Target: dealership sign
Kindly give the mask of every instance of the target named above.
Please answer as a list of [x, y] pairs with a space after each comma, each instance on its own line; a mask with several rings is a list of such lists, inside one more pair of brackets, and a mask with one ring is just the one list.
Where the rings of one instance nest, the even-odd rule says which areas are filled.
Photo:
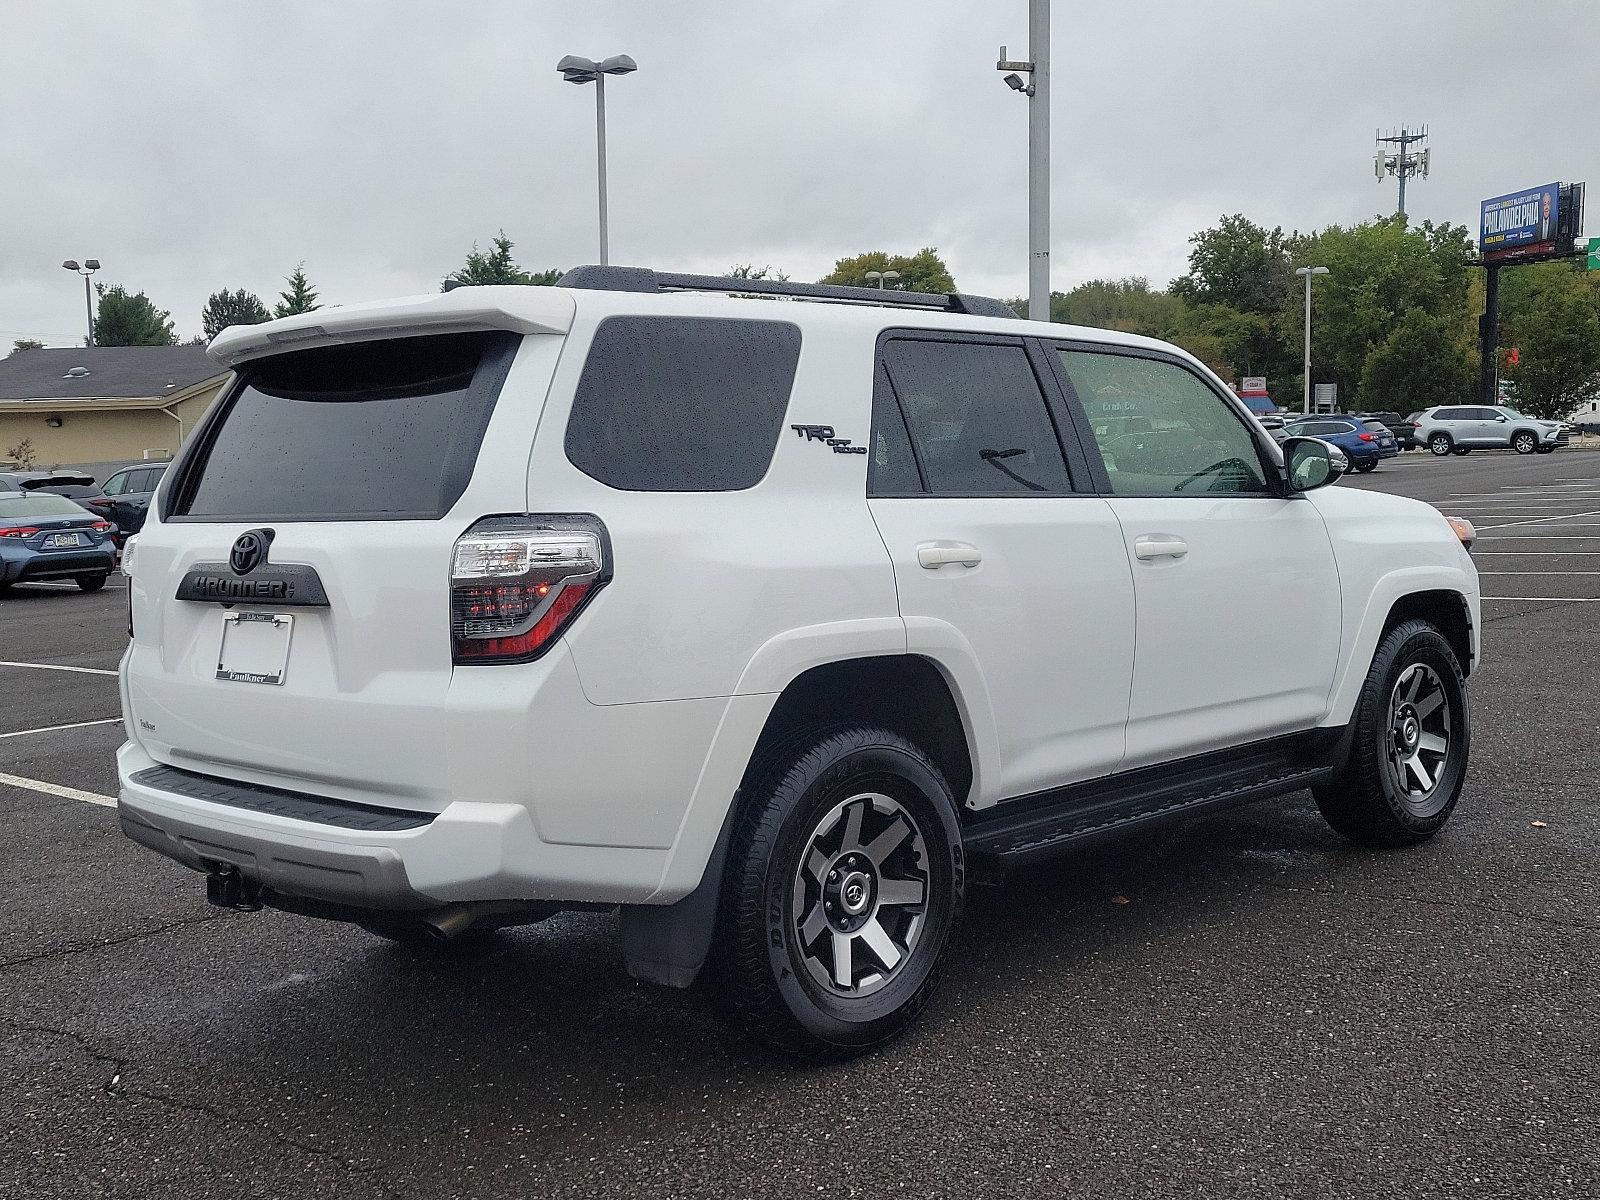
[[1560, 184], [1553, 183], [1482, 201], [1479, 247], [1485, 261], [1547, 253], [1554, 249], [1560, 213]]

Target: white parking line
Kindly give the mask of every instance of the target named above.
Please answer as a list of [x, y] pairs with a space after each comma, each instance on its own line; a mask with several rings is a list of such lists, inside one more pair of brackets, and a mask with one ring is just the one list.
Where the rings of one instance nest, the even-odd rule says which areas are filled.
[[99, 806], [115, 808], [117, 804], [117, 798], [100, 794], [3, 773], [0, 773], [0, 785], [9, 786], [33, 791], [48, 795], [71, 799]]
[[102, 669], [63, 665], [7, 661], [0, 660], [0, 667], [8, 667], [28, 669], [38, 669], [115, 676], [118, 671], [111, 669]]
[[1479, 572], [1480, 576], [1517, 575], [1559, 576], [1570, 575], [1582, 575], [1587, 576], [1600, 575], [1600, 571], [1592, 570], [1580, 570], [1574, 571], [1557, 570], [1553, 571], [1487, 571]]
[[0, 739], [89, 727], [121, 722], [122, 718], [118, 717], [57, 725], [4, 733], [0, 733]]
[[1534, 518], [1506, 523], [1501, 525], [1494, 525], [1483, 527], [1487, 529], [1493, 529], [1542, 524], [1552, 521], [1566, 520], [1570, 518], [1589, 516], [1600, 516], [1600, 509], [1549, 517]]
[[1577, 603], [1600, 602], [1600, 597], [1550, 597], [1528, 596], [1510, 596], [1506, 597], [1492, 596], [1482, 596], [1482, 601], [1508, 601], [1531, 602], [1560, 603]]
[[1474, 557], [1489, 556], [1538, 556], [1542, 557], [1555, 556], [1600, 556], [1600, 550], [1562, 550], [1540, 551], [1489, 551], [1475, 551]]

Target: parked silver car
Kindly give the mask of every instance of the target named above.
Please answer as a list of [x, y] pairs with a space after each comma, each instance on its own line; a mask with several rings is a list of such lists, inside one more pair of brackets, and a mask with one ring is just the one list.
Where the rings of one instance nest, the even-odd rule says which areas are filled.
[[1514, 449], [1518, 454], [1547, 453], [1568, 442], [1568, 433], [1562, 423], [1531, 418], [1503, 406], [1431, 407], [1417, 415], [1415, 422], [1415, 439], [1436, 455], [1465, 454], [1474, 449]]

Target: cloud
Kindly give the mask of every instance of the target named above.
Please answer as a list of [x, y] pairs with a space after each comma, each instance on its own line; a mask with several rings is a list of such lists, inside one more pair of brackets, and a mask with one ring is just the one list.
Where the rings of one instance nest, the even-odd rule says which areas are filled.
[[[225, 5], [189, 0], [115, 6], [71, 0], [7, 0], [0, 119], [8, 133], [0, 228], [0, 339], [32, 334], [62, 343], [81, 336], [82, 297], [59, 264], [64, 257], [99, 256], [106, 280], [145, 290], [192, 335], [209, 292], [242, 285], [269, 299], [300, 260], [330, 302], [433, 289], [469, 248], [504, 227], [527, 267], [566, 266], [595, 259], [593, 88], [564, 84], [553, 68], [561, 54], [633, 53], [641, 68], [608, 89], [614, 260], [712, 272], [748, 260], [814, 279], [846, 253], [938, 245], [964, 289], [1013, 296], [1026, 291], [1026, 103], [1002, 85], [993, 65], [1002, 42], [1020, 57], [1026, 44], [1025, 0], [815, 0], [784, 3], [549, 3], [289, 2]], [[1591, 3], [1539, 0], [1512, 3], [1202, 0], [1193, 3], [1089, 1], [1056, 7], [1053, 82], [1054, 286], [1098, 276], [1144, 275], [1161, 284], [1184, 270], [1189, 234], [1231, 210], [1292, 229], [1363, 219], [1393, 207], [1393, 182], [1376, 183], [1370, 169], [1374, 128], [1424, 120], [1432, 127], [1435, 173], [1409, 191], [1412, 215], [1475, 225], [1478, 198], [1553, 179], [1600, 179], [1600, 146], [1588, 126], [1600, 105], [1600, 73], [1589, 69], [1600, 19]]]

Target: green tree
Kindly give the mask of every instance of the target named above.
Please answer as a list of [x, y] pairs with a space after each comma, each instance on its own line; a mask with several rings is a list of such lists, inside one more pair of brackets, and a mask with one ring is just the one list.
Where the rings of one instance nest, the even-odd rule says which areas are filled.
[[1600, 305], [1580, 288], [1547, 290], [1519, 322], [1516, 340], [1519, 362], [1506, 371], [1517, 391], [1517, 407], [1533, 416], [1557, 420], [1569, 416], [1580, 403], [1600, 392]]
[[278, 318], [311, 312], [321, 307], [317, 302], [319, 293], [312, 287], [301, 262], [287, 278], [288, 289], [280, 293], [279, 301], [274, 305], [273, 315]]
[[475, 242], [464, 265], [444, 278], [441, 291], [451, 286], [480, 285], [527, 285], [550, 286], [558, 282], [563, 273], [559, 268], [530, 273], [516, 265], [511, 254], [514, 245], [502, 230], [492, 240], [492, 249], [484, 253]]
[[1115, 330], [1147, 336], [1169, 339], [1177, 332], [1184, 317], [1185, 304], [1178, 297], [1151, 289], [1148, 279], [1140, 276], [1112, 280], [1090, 280], [1065, 293], [1056, 292], [1051, 294], [1050, 321]]
[[29, 338], [21, 338], [15, 340], [8, 357], [12, 357], [24, 351], [44, 348], [44, 342]]
[[876, 287], [879, 282], [865, 278], [868, 271], [896, 271], [900, 277], [884, 285], [895, 290], [948, 294], [957, 290], [949, 270], [934, 248], [924, 248], [913, 255], [892, 255], [883, 251], [873, 251], [837, 260], [835, 268], [818, 282], [843, 286]]
[[122, 285], [95, 284], [98, 300], [94, 328], [94, 341], [97, 346], [177, 345], [177, 337], [168, 311], [157, 309], [142, 290], [130, 295]]
[[1449, 319], [1414, 307], [1406, 312], [1388, 333], [1365, 357], [1359, 387], [1360, 405], [1365, 410], [1409, 412], [1437, 405], [1458, 403], [1470, 398], [1474, 367], [1459, 339], [1458, 327]]
[[229, 326], [258, 324], [270, 320], [272, 315], [258, 297], [241, 289], [234, 291], [224, 289], [211, 295], [202, 311], [202, 332], [207, 344]]
[[1197, 233], [1191, 239], [1190, 272], [1172, 283], [1170, 291], [1190, 305], [1221, 305], [1249, 313], [1272, 315], [1281, 309], [1294, 281], [1289, 249], [1293, 237], [1286, 237], [1281, 228], [1266, 229], [1238, 213], [1221, 217], [1217, 226]]
[[773, 268], [769, 265], [756, 269], [752, 263], [735, 264], [729, 268], [726, 274], [728, 278], [743, 279], [768, 280], [779, 282], [786, 282], [790, 281], [790, 276], [781, 270]]

